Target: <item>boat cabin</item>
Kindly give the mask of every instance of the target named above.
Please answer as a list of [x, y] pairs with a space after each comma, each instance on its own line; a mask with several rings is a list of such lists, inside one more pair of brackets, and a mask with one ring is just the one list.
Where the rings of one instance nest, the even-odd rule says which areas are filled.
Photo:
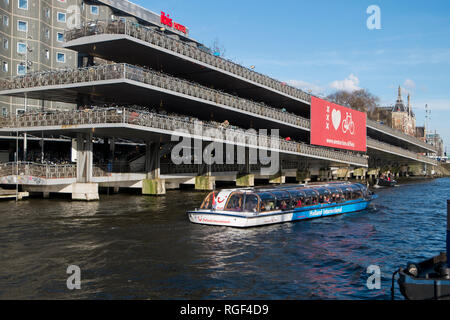
[[286, 211], [304, 207], [322, 205], [330, 205], [364, 198], [368, 196], [368, 192], [366, 186], [359, 184], [331, 184], [327, 185], [304, 187], [286, 187], [270, 189], [252, 189], [215, 191], [208, 194], [202, 204], [201, 209], [206, 210], [214, 210], [236, 212], [252, 212], [257, 213], [261, 212], [282, 211]]

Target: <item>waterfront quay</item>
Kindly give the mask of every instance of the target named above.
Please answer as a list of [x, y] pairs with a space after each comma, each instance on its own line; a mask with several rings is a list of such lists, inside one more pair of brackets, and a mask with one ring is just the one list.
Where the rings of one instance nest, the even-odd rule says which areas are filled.
[[[31, 72], [0, 79], [0, 96], [24, 99], [25, 107], [22, 113], [5, 115], [0, 118], [1, 143], [8, 159], [0, 165], [0, 185], [26, 192], [42, 194], [46, 199], [54, 193], [69, 194], [73, 200], [99, 200], [99, 187], [116, 193], [123, 189], [137, 189], [143, 195], [164, 195], [168, 190], [190, 185], [201, 191], [213, 190], [222, 183], [233, 184], [237, 187], [250, 187], [260, 184], [302, 183], [351, 179], [372, 180], [384, 173], [399, 177], [437, 175], [439, 163], [426, 155], [436, 153], [436, 147], [378, 122], [370, 120], [363, 114], [361, 122], [356, 119], [357, 111], [333, 104], [332, 121], [335, 131], [341, 130], [342, 140], [330, 139], [328, 144], [312, 144], [313, 139], [324, 134], [317, 129], [318, 124], [330, 127], [330, 120], [317, 120], [312, 111], [318, 109], [317, 98], [307, 93], [204, 50], [202, 45], [186, 36], [181, 36], [150, 26], [150, 21], [96, 20], [66, 31], [64, 48], [77, 52], [81, 58], [78, 67]], [[74, 106], [70, 109], [47, 108], [50, 101]], [[41, 101], [41, 107], [27, 109], [26, 100]], [[352, 139], [357, 137], [364, 147], [356, 148]], [[331, 116], [330, 102], [320, 100], [325, 103]]]

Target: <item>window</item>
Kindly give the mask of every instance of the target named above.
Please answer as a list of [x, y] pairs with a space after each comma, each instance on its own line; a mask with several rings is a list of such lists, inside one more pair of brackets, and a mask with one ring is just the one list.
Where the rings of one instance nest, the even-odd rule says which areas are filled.
[[45, 49], [45, 56], [48, 61], [50, 58], [50, 51], [47, 49]]
[[48, 40], [50, 37], [50, 31], [51, 30], [47, 29], [45, 31], [45, 36]]
[[6, 117], [8, 113], [7, 110], [6, 106], [5, 108], [4, 106], [2, 109], [2, 116]]
[[59, 52], [56, 54], [57, 62], [64, 63], [65, 63], [65, 54], [63, 53], [59, 53]]
[[4, 0], [6, 6], [9, 6], [9, 0]]
[[9, 50], [9, 40], [7, 39], [3, 39], [3, 48], [7, 50], [8, 48]]
[[28, 30], [28, 23], [25, 21], [20, 21], [19, 19], [17, 27], [18, 31], [27, 32]]
[[18, 7], [19, 9], [28, 10], [28, 0], [19, 0], [18, 3]]
[[8, 63], [7, 62], [3, 62], [2, 65], [2, 71], [4, 72], [8, 72]]
[[5, 15], [3, 17], [3, 23], [5, 26], [9, 26], [9, 17]]
[[17, 45], [17, 52], [20, 54], [26, 54], [27, 50], [27, 48], [26, 44], [22, 42], [18, 42]]
[[91, 14], [96, 15], [100, 14], [99, 13], [99, 7], [97, 6], [91, 6]]
[[64, 34], [59, 32], [57, 34], [57, 41], [59, 42], [63, 42], [64, 40]]
[[227, 202], [225, 210], [228, 211], [242, 211], [243, 209], [243, 194], [241, 193], [233, 193]]
[[57, 18], [58, 22], [66, 22], [66, 13], [57, 12], [59, 13], [57, 13]]
[[45, 16], [46, 18], [50, 18], [50, 9], [49, 8], [45, 8]]
[[17, 67], [17, 75], [25, 75], [26, 73], [26, 66], [23, 64], [18, 64]]

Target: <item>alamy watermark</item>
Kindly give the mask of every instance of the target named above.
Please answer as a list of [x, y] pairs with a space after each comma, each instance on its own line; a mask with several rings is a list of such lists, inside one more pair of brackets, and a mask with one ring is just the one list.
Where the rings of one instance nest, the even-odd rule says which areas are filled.
[[[279, 172], [280, 168], [280, 138], [278, 129], [272, 129], [269, 137], [267, 129], [261, 129], [257, 132], [255, 129], [241, 130], [228, 129], [224, 128], [205, 128], [200, 121], [195, 121], [193, 135], [188, 130], [178, 129], [171, 137], [171, 142], [180, 142], [172, 149], [171, 158], [174, 165], [184, 165], [201, 164], [212, 165], [216, 164], [221, 165], [225, 164], [230, 165], [236, 164], [241, 165], [261, 165], [260, 171], [262, 175], [273, 175]], [[202, 141], [211, 141], [205, 147]]]
[[371, 5], [367, 8], [366, 13], [370, 15], [366, 21], [366, 25], [369, 30], [380, 30], [381, 28], [381, 10], [379, 6], [377, 5]]
[[367, 268], [366, 272], [371, 275], [369, 276], [367, 280], [366, 285], [369, 290], [380, 290], [381, 288], [381, 268], [376, 265], [372, 265]]
[[70, 275], [67, 279], [66, 284], [67, 288], [70, 290], [80, 290], [81, 288], [81, 270], [79, 266], [74, 265], [70, 265], [67, 269], [66, 273]]

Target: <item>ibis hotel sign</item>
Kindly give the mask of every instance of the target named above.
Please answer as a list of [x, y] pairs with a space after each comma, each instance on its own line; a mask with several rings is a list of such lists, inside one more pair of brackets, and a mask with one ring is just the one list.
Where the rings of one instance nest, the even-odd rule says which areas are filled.
[[171, 28], [173, 28], [185, 34], [187, 34], [187, 29], [185, 26], [175, 22], [170, 17], [170, 15], [165, 13], [166, 12], [161, 12], [161, 21], [160, 19], [161, 24], [162, 24]]
[[335, 104], [312, 96], [311, 99], [311, 144], [349, 150], [367, 152], [367, 144], [366, 113], [358, 111]]

